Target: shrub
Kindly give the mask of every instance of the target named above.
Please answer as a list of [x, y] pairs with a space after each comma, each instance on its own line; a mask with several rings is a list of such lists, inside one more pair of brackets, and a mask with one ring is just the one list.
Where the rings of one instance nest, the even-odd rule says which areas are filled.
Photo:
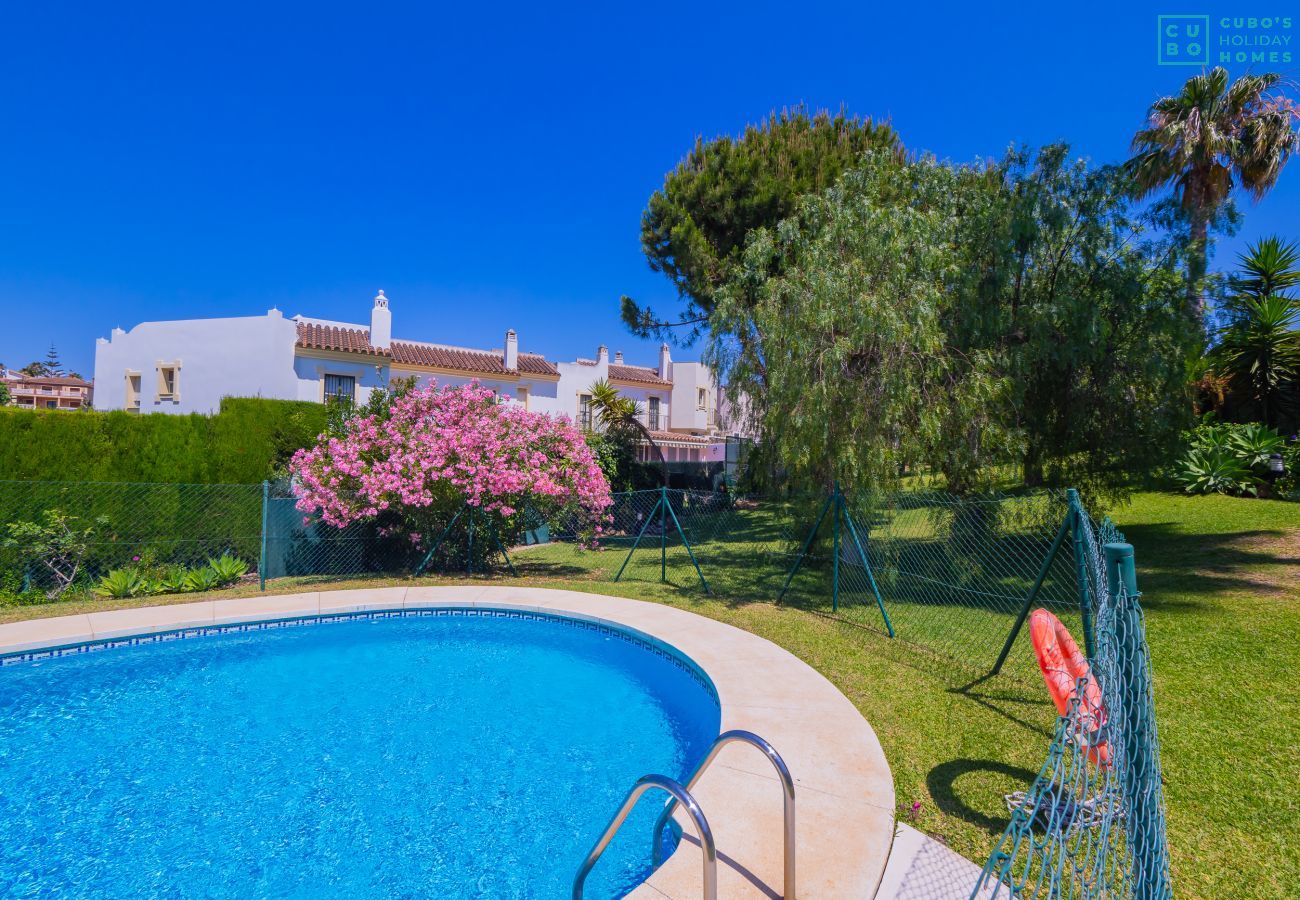
[[498, 402], [490, 390], [474, 384], [442, 390], [430, 388], [397, 393], [384, 410], [366, 410], [344, 421], [314, 447], [296, 454], [290, 467], [298, 482], [298, 508], [337, 528], [382, 519], [388, 532], [404, 531], [417, 546], [465, 506], [486, 512], [498, 534], [516, 531], [526, 505], [545, 517], [562, 516], [578, 523], [584, 541], [594, 538], [612, 501], [607, 480], [581, 433], [568, 422]]
[[60, 411], [0, 408], [0, 471], [9, 480], [190, 483], [197, 484], [250, 484], [262, 481], [286, 465], [294, 452], [311, 444], [325, 428], [328, 411], [322, 404], [254, 398], [226, 398], [216, 415], [133, 414], [122, 411], [88, 411], [72, 416]]

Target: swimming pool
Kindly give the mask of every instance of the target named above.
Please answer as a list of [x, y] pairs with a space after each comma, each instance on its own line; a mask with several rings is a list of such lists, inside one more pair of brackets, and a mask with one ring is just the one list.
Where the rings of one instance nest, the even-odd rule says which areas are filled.
[[[513, 611], [443, 609], [329, 618], [296, 627], [257, 625], [0, 667], [0, 882], [8, 895], [144, 896], [165, 895], [566, 897], [574, 871], [634, 780], [649, 771], [684, 778], [719, 731], [720, 707], [707, 679], [687, 661], [623, 631], [579, 620]], [[630, 819], [588, 882], [588, 897], [621, 896], [650, 873], [649, 829], [660, 804], [647, 802]]]

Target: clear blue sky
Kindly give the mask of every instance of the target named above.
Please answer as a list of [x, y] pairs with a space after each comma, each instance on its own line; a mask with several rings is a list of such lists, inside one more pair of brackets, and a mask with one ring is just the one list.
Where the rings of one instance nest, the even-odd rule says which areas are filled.
[[[622, 292], [664, 306], [673, 296], [667, 280], [649, 271], [639, 250], [638, 225], [647, 198], [699, 135], [734, 133], [772, 109], [800, 102], [891, 120], [908, 146], [960, 161], [999, 155], [1010, 143], [1066, 140], [1094, 160], [1119, 160], [1150, 102], [1197, 70], [1156, 66], [1157, 13], [1266, 14], [1274, 7], [1197, 2], [1170, 4], [779, 4], [490, 4], [440, 10], [433, 4], [202, 4], [116, 4], [8, 3], [0, 13], [0, 361], [18, 367], [56, 343], [69, 366], [90, 373], [96, 336], [149, 319], [259, 314], [271, 306], [331, 318], [363, 320], [377, 287], [391, 297], [397, 336], [496, 347], [506, 326], [519, 330], [522, 347], [562, 359], [591, 354], [601, 341], [648, 363], [654, 349], [626, 335], [616, 310]], [[1300, 239], [1300, 167], [1295, 161], [1265, 203], [1243, 202], [1245, 227], [1218, 251], [1217, 264], [1227, 264], [1245, 241], [1275, 231]]]

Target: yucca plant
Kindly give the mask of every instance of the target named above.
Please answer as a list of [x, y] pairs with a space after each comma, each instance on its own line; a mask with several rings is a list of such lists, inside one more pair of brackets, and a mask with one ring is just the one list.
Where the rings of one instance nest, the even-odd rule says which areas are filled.
[[94, 589], [94, 593], [102, 597], [115, 598], [129, 598], [142, 594], [145, 586], [145, 581], [138, 570], [134, 568], [114, 569], [101, 578], [99, 583]]

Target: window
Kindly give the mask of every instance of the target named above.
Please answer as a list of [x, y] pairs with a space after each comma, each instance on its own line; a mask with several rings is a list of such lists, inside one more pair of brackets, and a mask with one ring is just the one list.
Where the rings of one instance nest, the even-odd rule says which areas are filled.
[[348, 375], [325, 374], [324, 379], [324, 398], [326, 403], [333, 402], [352, 406], [355, 401], [355, 377]]
[[707, 391], [704, 387], [697, 389], [697, 403], [698, 409], [703, 410], [707, 408]]
[[592, 398], [590, 394], [580, 394], [578, 400], [578, 424], [582, 429], [590, 431], [592, 428], [592, 408], [591, 404]]
[[653, 431], [659, 430], [660, 426], [660, 398], [656, 397], [650, 397], [648, 401], [648, 411], [647, 424], [648, 430]]
[[166, 401], [179, 402], [179, 383], [180, 365], [179, 361], [169, 362], [158, 361], [157, 367], [156, 401]]
[[525, 386], [518, 386], [515, 393], [517, 402], [521, 404], [526, 409], [528, 408], [529, 392], [528, 388]]
[[126, 383], [124, 409], [138, 411], [141, 405], [141, 375], [139, 372], [127, 371], [125, 377]]
[[58, 400], [46, 400], [45, 403], [45, 407], [49, 409], [56, 409], [58, 406]]

